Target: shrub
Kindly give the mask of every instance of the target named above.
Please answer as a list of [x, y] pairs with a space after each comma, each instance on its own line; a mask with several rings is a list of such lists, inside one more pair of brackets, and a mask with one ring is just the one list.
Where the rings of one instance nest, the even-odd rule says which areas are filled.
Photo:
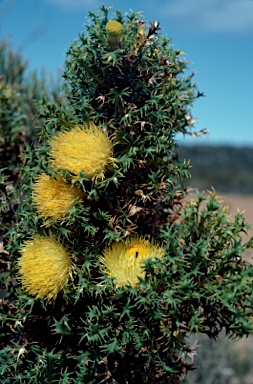
[[23, 59], [21, 54], [14, 52], [10, 46], [5, 40], [0, 43], [0, 100], [1, 104], [0, 119], [0, 124], [1, 128], [0, 135], [0, 145], [1, 167], [11, 180], [15, 182], [18, 176], [18, 166], [21, 162], [20, 155], [26, 142], [37, 141], [37, 134], [42, 125], [42, 122], [38, 114], [38, 104], [43, 98], [47, 100], [52, 99], [57, 100], [60, 96], [55, 84], [49, 87], [49, 82], [46, 73], [42, 74], [41, 78], [38, 77], [35, 71], [28, 73], [28, 62]]
[[0, 211], [2, 214], [0, 217], [0, 238], [4, 233], [4, 227], [11, 225], [15, 218], [15, 211], [18, 200], [15, 194], [16, 187], [19, 182], [20, 169], [22, 161], [21, 159], [22, 153], [27, 143], [37, 143], [37, 135], [43, 124], [43, 120], [39, 118], [39, 105], [43, 103], [43, 99], [49, 101], [50, 99], [56, 101], [61, 98], [61, 94], [57, 90], [57, 86], [53, 81], [49, 87], [48, 78], [44, 72], [40, 79], [35, 71], [28, 73], [28, 62], [24, 60], [20, 54], [13, 51], [10, 45], [5, 40], [0, 43], [0, 103], [1, 107], [0, 112], [0, 182], [1, 192]]
[[[233, 221], [215, 194], [211, 194], [204, 207], [205, 199], [201, 194], [193, 201], [185, 201], [185, 191], [178, 181], [189, 176], [189, 163], [178, 163], [175, 154], [175, 132], [190, 132], [189, 107], [201, 95], [190, 77], [183, 74], [187, 66], [181, 56], [181, 52], [173, 49], [170, 41], [160, 34], [159, 24], [155, 23], [145, 26], [139, 14], [134, 13], [124, 16], [117, 11], [113, 19], [121, 24], [120, 35], [111, 39], [108, 35], [109, 9], [102, 7], [100, 13], [91, 13], [86, 33], [72, 44], [68, 52], [64, 77], [68, 90], [65, 103], [46, 105], [40, 114], [46, 118], [41, 133], [41, 146], [35, 150], [28, 146], [24, 154], [22, 173], [23, 186], [26, 196], [18, 210], [19, 223], [15, 231], [11, 232], [8, 247], [12, 260], [12, 271], [2, 276], [7, 286], [15, 274], [20, 284], [3, 304], [1, 343], [1, 378], [3, 383], [52, 383], [177, 383], [193, 367], [187, 358], [193, 353], [187, 338], [191, 333], [204, 333], [215, 339], [223, 328], [229, 336], [241, 337], [252, 332], [252, 266], [242, 260], [243, 251], [252, 244], [241, 244], [241, 233], [248, 228], [241, 212]], [[55, 207], [37, 210], [38, 178], [44, 172], [53, 183], [61, 181], [69, 186], [68, 191], [77, 187], [83, 197], [68, 205], [63, 216], [55, 216]], [[35, 251], [36, 267], [31, 261], [31, 253]]]

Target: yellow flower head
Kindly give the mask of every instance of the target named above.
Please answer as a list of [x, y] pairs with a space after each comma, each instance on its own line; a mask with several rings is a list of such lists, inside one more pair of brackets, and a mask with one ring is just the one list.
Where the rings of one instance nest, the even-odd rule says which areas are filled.
[[133, 238], [123, 242], [115, 243], [111, 246], [109, 246], [105, 249], [101, 258], [101, 263], [105, 266], [109, 277], [114, 277], [114, 283], [118, 286], [124, 286], [129, 285], [137, 288], [139, 280], [138, 277], [143, 278], [145, 277], [145, 272], [143, 268], [143, 261], [152, 258], [160, 258], [164, 256], [164, 250], [155, 244], [143, 239]]
[[18, 262], [20, 268], [19, 272], [21, 281], [23, 286], [28, 293], [37, 298], [50, 301], [56, 298], [57, 294], [63, 289], [71, 273], [72, 264], [70, 255], [63, 245], [61, 244], [52, 237], [35, 236], [33, 239], [25, 242], [23, 247], [20, 252], [21, 256]]
[[33, 199], [36, 206], [38, 212], [46, 221], [50, 222], [50, 219], [56, 220], [60, 220], [67, 216], [69, 210], [74, 206], [75, 202], [80, 201], [83, 195], [80, 190], [76, 187], [66, 183], [62, 178], [58, 177], [55, 179], [50, 178], [46, 173], [41, 173], [37, 178], [33, 187]]
[[66, 170], [73, 173], [77, 179], [82, 171], [85, 175], [88, 179], [102, 178], [104, 174], [107, 165], [116, 161], [112, 157], [112, 151], [113, 145], [107, 134], [103, 133], [100, 127], [98, 127], [93, 123], [89, 123], [81, 127], [77, 126], [68, 131], [63, 131], [52, 139], [51, 144], [51, 152], [52, 166], [58, 170]]
[[124, 30], [123, 25], [115, 20], [111, 20], [107, 22], [106, 26], [106, 30], [107, 36], [109, 43], [115, 44], [119, 44], [121, 42], [122, 38], [124, 35]]

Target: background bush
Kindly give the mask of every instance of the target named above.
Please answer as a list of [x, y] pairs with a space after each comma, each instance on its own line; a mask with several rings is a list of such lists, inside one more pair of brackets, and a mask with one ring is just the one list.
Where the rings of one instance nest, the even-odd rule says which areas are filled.
[[179, 157], [182, 159], [189, 159], [192, 167], [191, 170], [191, 178], [185, 181], [185, 185], [197, 188], [201, 191], [210, 190], [211, 186], [221, 193], [228, 194], [249, 195], [253, 195], [253, 181], [252, 177], [253, 159], [253, 148], [249, 147], [215, 146], [199, 145], [195, 145], [191, 146], [181, 146], [179, 150]]
[[15, 212], [17, 201], [17, 196], [15, 196], [15, 187], [19, 180], [21, 161], [21, 156], [24, 149], [29, 143], [37, 144], [39, 139], [37, 135], [43, 124], [43, 120], [40, 116], [39, 109], [40, 105], [47, 101], [51, 100], [57, 102], [61, 97], [58, 85], [44, 71], [39, 78], [35, 71], [28, 73], [28, 62], [22, 58], [21, 54], [13, 51], [10, 45], [6, 40], [0, 43], [0, 138], [0, 181], [1, 191], [0, 210], [5, 213], [0, 218], [0, 239], [3, 234], [4, 227], [11, 223], [15, 218]]

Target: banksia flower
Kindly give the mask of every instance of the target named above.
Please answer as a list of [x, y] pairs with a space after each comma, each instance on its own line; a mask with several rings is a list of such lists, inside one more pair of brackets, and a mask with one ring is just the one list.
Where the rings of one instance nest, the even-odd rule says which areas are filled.
[[123, 242], [115, 243], [111, 246], [109, 246], [105, 249], [101, 258], [101, 262], [105, 267], [109, 277], [113, 277], [115, 285], [120, 286], [124, 286], [129, 285], [133, 287], [137, 287], [139, 281], [138, 277], [143, 278], [145, 277], [145, 271], [143, 268], [143, 261], [151, 258], [160, 258], [164, 256], [164, 249], [156, 245], [156, 244], [143, 239], [133, 238], [134, 239], [127, 240]]
[[44, 299], [50, 301], [56, 298], [57, 294], [63, 289], [71, 273], [72, 264], [70, 255], [69, 253], [62, 244], [52, 237], [35, 236], [33, 239], [25, 242], [23, 247], [20, 252], [21, 253], [21, 257], [18, 262], [20, 268], [19, 273], [22, 284], [27, 293], [40, 299]]
[[33, 187], [33, 200], [38, 212], [47, 222], [51, 219], [56, 220], [60, 220], [67, 216], [70, 209], [74, 206], [76, 202], [81, 200], [83, 196], [82, 192], [76, 187], [66, 183], [62, 178], [58, 177], [55, 179], [51, 178], [46, 174], [42, 172], [37, 178]]
[[53, 138], [51, 142], [51, 162], [53, 167], [58, 170], [66, 170], [74, 174], [74, 178], [78, 178], [81, 172], [85, 173], [85, 176], [90, 179], [102, 178], [108, 164], [116, 161], [112, 157], [112, 151], [113, 145], [107, 134], [102, 132], [101, 128], [90, 122], [82, 127], [76, 126], [69, 131], [63, 131]]
[[111, 46], [117, 48], [115, 47], [120, 46], [120, 44], [124, 35], [124, 30], [123, 25], [115, 20], [111, 20], [107, 22], [106, 26], [106, 30], [108, 42]]

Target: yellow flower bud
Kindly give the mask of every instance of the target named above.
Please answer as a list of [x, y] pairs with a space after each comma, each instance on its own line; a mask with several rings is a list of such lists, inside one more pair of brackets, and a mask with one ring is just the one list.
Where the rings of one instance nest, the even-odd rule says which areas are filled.
[[106, 27], [106, 31], [109, 44], [110, 44], [113, 46], [121, 45], [120, 44], [124, 35], [124, 30], [123, 25], [115, 20], [111, 20], [107, 22]]

